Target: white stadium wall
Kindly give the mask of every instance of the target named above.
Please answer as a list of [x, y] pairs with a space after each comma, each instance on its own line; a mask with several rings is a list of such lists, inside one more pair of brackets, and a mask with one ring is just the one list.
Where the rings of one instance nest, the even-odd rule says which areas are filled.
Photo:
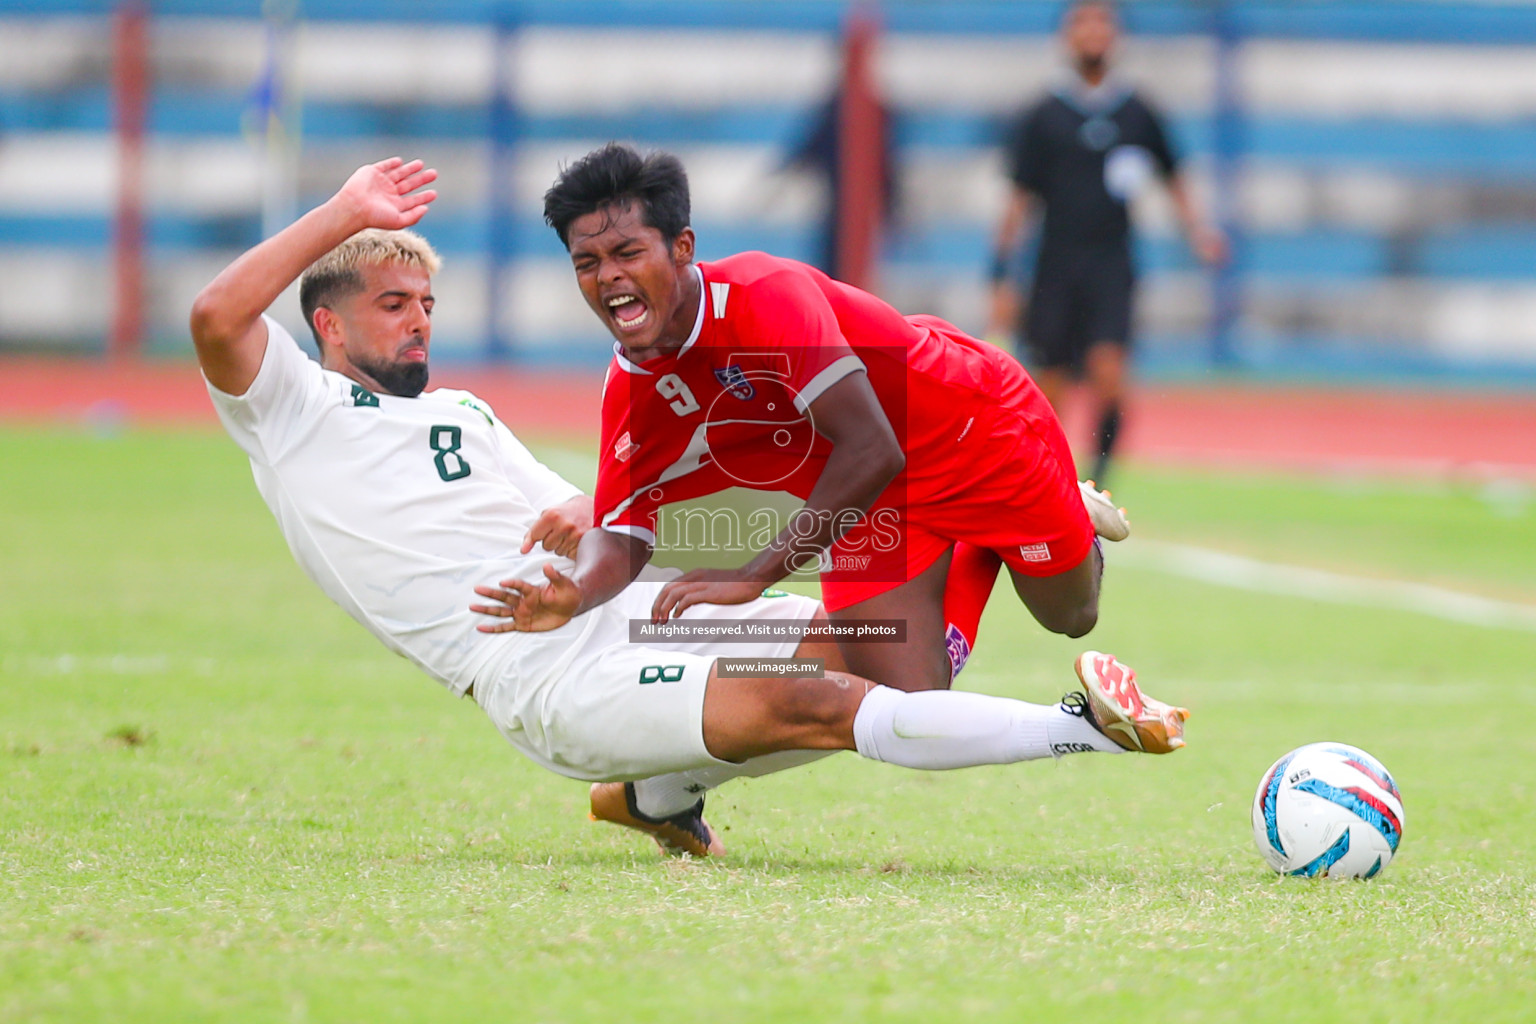
[[[493, 173], [509, 175], [515, 243], [497, 287], [514, 358], [595, 363], [608, 345], [578, 297], [557, 242], [540, 221], [541, 195], [561, 164], [615, 135], [676, 150], [689, 167], [702, 257], [750, 244], [808, 257], [826, 196], [817, 181], [782, 164], [837, 75], [836, 5], [822, 24], [760, 28], [523, 24], [502, 51], [490, 22], [327, 21], [314, 1], [295, 37], [293, 78], [303, 109], [296, 189], [302, 204], [317, 202], [357, 164], [386, 154], [421, 155], [441, 171], [441, 199], [420, 229], [445, 251], [437, 330], [442, 354], [473, 359], [485, 351], [490, 288], [485, 236]], [[1238, 92], [1248, 141], [1235, 194], [1243, 244], [1238, 355], [1259, 369], [1335, 352], [1346, 357], [1317, 366], [1536, 367], [1536, 141], [1520, 141], [1520, 128], [1536, 117], [1536, 45], [1253, 36], [1239, 47]], [[55, 3], [53, 15], [0, 8], [0, 349], [98, 349], [110, 321], [108, 230], [116, 196], [116, 145], [103, 116], [111, 48], [108, 22]], [[903, 197], [881, 269], [882, 291], [902, 309], [939, 313], [972, 330], [982, 329], [992, 225], [1006, 197], [997, 127], [1058, 71], [1054, 40], [1041, 32], [919, 31], [893, 24], [880, 42], [879, 81], [897, 120]], [[257, 235], [264, 190], [257, 142], [240, 131], [240, 111], [265, 62], [266, 30], [260, 19], [161, 14], [151, 22], [151, 66], [159, 107], [148, 143], [148, 330], [152, 352], [185, 351], [185, 312], [196, 289]], [[1142, 233], [1141, 322], [1149, 363], [1203, 366], [1211, 317], [1210, 283], [1179, 243], [1166, 198], [1154, 192], [1136, 210]], [[1193, 30], [1134, 34], [1125, 49], [1124, 69], [1173, 119], [1198, 197], [1209, 204], [1216, 43]], [[519, 133], [499, 171], [484, 126], [498, 71], [509, 76]], [[281, 313], [299, 326], [291, 295]]]

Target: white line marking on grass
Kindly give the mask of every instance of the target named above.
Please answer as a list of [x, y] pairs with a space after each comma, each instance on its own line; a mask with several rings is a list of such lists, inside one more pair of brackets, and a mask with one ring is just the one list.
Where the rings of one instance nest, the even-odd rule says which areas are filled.
[[16, 672], [37, 675], [67, 675], [76, 674], [103, 675], [161, 675], [173, 670], [190, 670], [200, 675], [211, 675], [218, 665], [214, 659], [205, 657], [192, 658], [162, 654], [144, 655], [115, 654], [107, 655], [90, 655], [70, 653], [55, 655], [21, 655], [6, 653], [0, 660], [0, 675]]
[[1463, 624], [1536, 632], [1536, 606], [1467, 594], [1427, 584], [1357, 577], [1321, 570], [1267, 562], [1196, 546], [1140, 539], [1114, 550], [1111, 561], [1131, 568], [1162, 572], [1219, 586], [1262, 593], [1296, 597], [1337, 604], [1412, 612]]

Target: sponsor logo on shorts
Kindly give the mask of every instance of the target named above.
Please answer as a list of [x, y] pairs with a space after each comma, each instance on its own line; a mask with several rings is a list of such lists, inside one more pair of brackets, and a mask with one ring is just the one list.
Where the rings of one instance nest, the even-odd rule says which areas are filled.
[[1090, 744], [1084, 743], [1069, 742], [1052, 744], [1051, 748], [1053, 753], [1058, 756], [1067, 754], [1092, 752], [1096, 749]]
[[616, 441], [614, 448], [614, 454], [617, 460], [625, 463], [638, 449], [639, 445], [631, 440], [631, 433], [627, 431]]
[[671, 665], [667, 666], [655, 665], [642, 667], [639, 674], [639, 684], [644, 685], [660, 682], [669, 683], [681, 681], [686, 667], [682, 665]]
[[1019, 546], [1019, 554], [1024, 561], [1038, 563], [1051, 561], [1051, 555], [1047, 543], [1041, 543]]

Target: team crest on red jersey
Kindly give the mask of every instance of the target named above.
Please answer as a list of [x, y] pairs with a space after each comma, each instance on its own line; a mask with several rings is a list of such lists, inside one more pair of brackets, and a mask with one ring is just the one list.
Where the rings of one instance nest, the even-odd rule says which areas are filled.
[[632, 442], [630, 432], [625, 431], [616, 442], [614, 448], [614, 457], [621, 462], [627, 461], [640, 447], [637, 443]]
[[732, 397], [745, 401], [755, 397], [755, 388], [744, 372], [739, 364], [732, 364], [722, 368], [718, 368], [713, 371], [716, 378]]

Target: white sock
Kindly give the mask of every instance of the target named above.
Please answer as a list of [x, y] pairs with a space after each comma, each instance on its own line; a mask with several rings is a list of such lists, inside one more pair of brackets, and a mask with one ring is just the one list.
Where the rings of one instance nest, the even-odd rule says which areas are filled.
[[911, 693], [876, 685], [866, 695], [854, 719], [854, 736], [858, 752], [865, 757], [912, 768], [938, 770], [1006, 763], [1090, 751], [1120, 753], [1123, 749], [1082, 718], [1058, 705], [1047, 706], [963, 691], [927, 691]]
[[754, 778], [806, 764], [838, 752], [833, 750], [788, 750], [765, 755], [736, 764], [721, 764], [635, 781], [636, 807], [643, 814], [653, 818], [671, 817], [693, 806], [705, 792], [735, 778]]

